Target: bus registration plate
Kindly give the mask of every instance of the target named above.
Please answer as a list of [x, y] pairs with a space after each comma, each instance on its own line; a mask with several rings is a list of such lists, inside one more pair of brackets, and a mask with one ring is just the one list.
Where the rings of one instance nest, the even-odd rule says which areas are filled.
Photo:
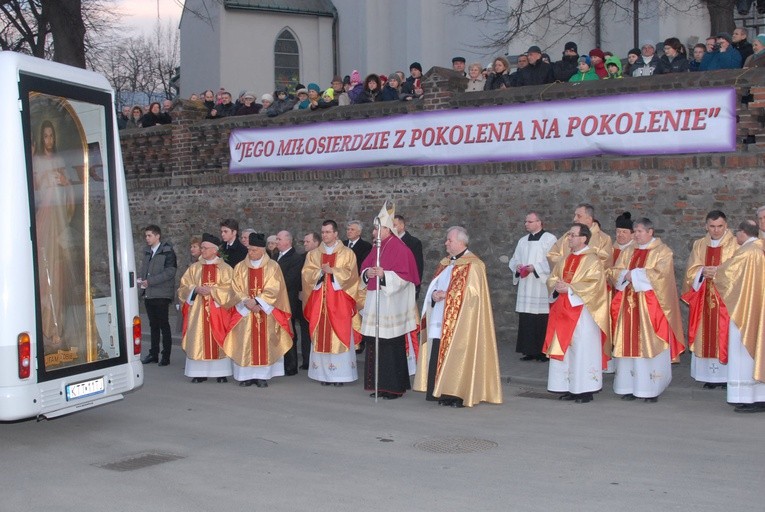
[[67, 401], [86, 397], [102, 393], [105, 391], [104, 382], [104, 377], [72, 384], [66, 386], [66, 397]]

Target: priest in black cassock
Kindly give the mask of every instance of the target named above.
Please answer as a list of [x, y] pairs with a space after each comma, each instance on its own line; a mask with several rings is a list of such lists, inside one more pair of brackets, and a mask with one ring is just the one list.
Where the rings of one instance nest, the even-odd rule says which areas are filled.
[[360, 273], [362, 263], [365, 259], [372, 249], [372, 244], [369, 242], [362, 239], [361, 236], [363, 230], [363, 226], [361, 222], [357, 220], [352, 220], [347, 223], [346, 228], [346, 234], [348, 239], [343, 241], [343, 245], [350, 248], [354, 253], [356, 255], [357, 267]]

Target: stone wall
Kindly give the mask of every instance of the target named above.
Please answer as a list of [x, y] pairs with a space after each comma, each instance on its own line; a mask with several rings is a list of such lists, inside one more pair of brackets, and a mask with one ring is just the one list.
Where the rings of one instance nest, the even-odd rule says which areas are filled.
[[[755, 208], [765, 203], [762, 184], [765, 141], [765, 69], [710, 72], [522, 88], [463, 94], [465, 80], [447, 69], [433, 68], [425, 77], [426, 97], [414, 102], [390, 102], [285, 114], [276, 118], [252, 116], [205, 121], [201, 105], [180, 101], [174, 108], [172, 125], [123, 132], [121, 139], [137, 250], [142, 245], [141, 227], [151, 222], [161, 225], [166, 238], [176, 242], [181, 270], [188, 264], [187, 244], [189, 235], [217, 231], [220, 218], [237, 217], [242, 227], [251, 227], [270, 234], [286, 228], [299, 238], [308, 231], [318, 231], [325, 217], [339, 222], [359, 218], [369, 224], [385, 199], [395, 200], [397, 211], [407, 217], [409, 231], [423, 241], [428, 282], [440, 257], [444, 256], [444, 229], [458, 223], [470, 231], [471, 249], [487, 262], [499, 340], [513, 343], [516, 326], [515, 303], [507, 261], [518, 238], [523, 235], [524, 212], [534, 208], [544, 216], [547, 229], [559, 236], [566, 230], [576, 203], [591, 202], [606, 232], [613, 233], [613, 219], [624, 210], [653, 219], [658, 235], [674, 249], [676, 270], [680, 277], [693, 239], [703, 235], [703, 218], [709, 209], [721, 209], [727, 213], [732, 227], [744, 218], [753, 218]], [[686, 89], [690, 95], [696, 89], [735, 86], [740, 102], [738, 108], [737, 151], [729, 153], [628, 157], [604, 156], [573, 159], [461, 165], [389, 166], [321, 171], [291, 171], [236, 175], [228, 175], [228, 135], [233, 128], [281, 125], [388, 116], [424, 110], [469, 108], [661, 90]], [[372, 229], [366, 228], [363, 238], [370, 239]]]

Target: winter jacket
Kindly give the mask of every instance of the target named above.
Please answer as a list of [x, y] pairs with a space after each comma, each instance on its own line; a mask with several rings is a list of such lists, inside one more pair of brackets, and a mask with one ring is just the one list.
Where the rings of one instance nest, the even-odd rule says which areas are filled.
[[709, 71], [723, 69], [736, 69], [741, 67], [742, 61], [740, 53], [734, 47], [730, 47], [724, 52], [715, 51], [706, 53], [703, 58], [700, 67], [700, 71]]
[[570, 56], [564, 55], [561, 60], [552, 64], [553, 74], [554, 81], [568, 82], [571, 77], [578, 72], [578, 56]]
[[569, 82], [575, 83], [576, 82], [598, 80], [600, 79], [593, 68], [590, 68], [585, 74], [579, 71], [569, 79]]
[[142, 279], [148, 281], [148, 287], [145, 289], [139, 289], [144, 298], [149, 299], [155, 299], [159, 298], [174, 299], [175, 276], [177, 269], [177, 257], [171, 244], [167, 242], [160, 242], [160, 245], [152, 258], [152, 247], [146, 247], [144, 251], [144, 255], [139, 276]]
[[554, 82], [554, 76], [551, 64], [545, 62], [540, 59], [534, 64], [529, 63], [526, 67], [518, 71], [518, 86], [528, 86], [548, 84]]
[[689, 72], [689, 62], [685, 55], [679, 54], [676, 57], [670, 61], [669, 57], [665, 54], [660, 59], [659, 64], [653, 74], [662, 74], [682, 72]]

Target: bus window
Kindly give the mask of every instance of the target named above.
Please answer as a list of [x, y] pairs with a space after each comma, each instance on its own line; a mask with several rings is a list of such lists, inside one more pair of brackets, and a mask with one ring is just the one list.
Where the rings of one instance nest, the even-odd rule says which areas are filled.
[[38, 353], [44, 353], [44, 372], [120, 357], [119, 328], [115, 312], [117, 307], [115, 285], [112, 223], [109, 184], [108, 159], [101, 153], [106, 150], [106, 114], [103, 106], [32, 91], [29, 95], [29, 122], [31, 137], [31, 205], [34, 220], [33, 247], [36, 254], [38, 318]]

